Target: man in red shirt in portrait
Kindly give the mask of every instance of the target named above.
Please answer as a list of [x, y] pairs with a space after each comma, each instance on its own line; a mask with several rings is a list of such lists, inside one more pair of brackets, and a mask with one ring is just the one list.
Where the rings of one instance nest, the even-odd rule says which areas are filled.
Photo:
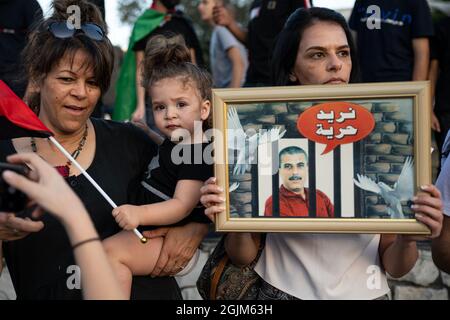
[[[279, 154], [279, 175], [282, 181], [282, 184], [279, 190], [279, 203], [280, 217], [287, 217], [291, 216], [298, 217], [307, 217], [309, 204], [309, 189], [304, 187], [308, 172], [308, 158], [306, 153], [302, 148], [295, 146], [290, 146], [281, 150]], [[316, 191], [316, 217], [321, 217], [330, 218], [334, 217], [334, 207], [327, 195], [318, 189]], [[264, 216], [272, 216], [272, 195], [266, 200]]]

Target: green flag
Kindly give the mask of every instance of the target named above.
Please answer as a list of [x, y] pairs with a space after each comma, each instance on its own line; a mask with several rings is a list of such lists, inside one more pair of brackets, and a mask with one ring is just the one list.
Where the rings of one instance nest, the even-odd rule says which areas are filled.
[[161, 24], [165, 16], [165, 14], [152, 9], [148, 9], [137, 19], [130, 37], [128, 49], [123, 61], [118, 79], [116, 85], [116, 99], [113, 114], [113, 119], [119, 121], [129, 120], [136, 107], [137, 100], [136, 85], [136, 60], [135, 53], [133, 50], [135, 43], [144, 38]]

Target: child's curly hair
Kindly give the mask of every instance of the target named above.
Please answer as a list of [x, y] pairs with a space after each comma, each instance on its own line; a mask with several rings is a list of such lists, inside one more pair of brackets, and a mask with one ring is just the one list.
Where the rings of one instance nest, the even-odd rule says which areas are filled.
[[150, 39], [146, 46], [143, 63], [142, 74], [142, 85], [147, 89], [153, 85], [157, 81], [167, 78], [181, 78], [184, 83], [193, 83], [198, 90], [202, 99], [211, 101], [211, 96], [212, 80], [210, 74], [205, 70], [197, 66], [191, 62], [191, 55], [182, 37], [178, 35], [169, 37], [158, 35]]

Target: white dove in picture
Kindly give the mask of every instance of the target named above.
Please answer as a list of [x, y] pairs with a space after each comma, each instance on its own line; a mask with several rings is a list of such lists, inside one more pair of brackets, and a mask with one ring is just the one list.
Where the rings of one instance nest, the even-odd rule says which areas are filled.
[[376, 182], [370, 178], [364, 175], [357, 174], [357, 180], [353, 179], [355, 185], [364, 190], [376, 193], [383, 198], [388, 208], [387, 213], [393, 219], [404, 219], [405, 217], [402, 208], [401, 202], [410, 200], [414, 194], [414, 175], [413, 162], [411, 157], [407, 157], [397, 181], [392, 188], [383, 182]]
[[[245, 132], [239, 118], [236, 108], [232, 107], [228, 107], [227, 117], [228, 123], [227, 132], [228, 150], [230, 155], [233, 155], [234, 161], [233, 160], [234, 165], [232, 173], [235, 176], [244, 174], [250, 171], [251, 165], [254, 161], [257, 153], [258, 147], [260, 145], [274, 142], [282, 138], [286, 131], [281, 132], [281, 127], [277, 126], [270, 129], [263, 129], [250, 136]], [[235, 182], [229, 187], [229, 193], [235, 190], [239, 187], [239, 182]], [[235, 152], [238, 155], [234, 158]]]

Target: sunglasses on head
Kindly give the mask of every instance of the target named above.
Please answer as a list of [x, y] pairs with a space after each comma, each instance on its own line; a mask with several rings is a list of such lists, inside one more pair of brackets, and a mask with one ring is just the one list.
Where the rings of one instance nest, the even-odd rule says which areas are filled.
[[98, 25], [94, 23], [82, 23], [79, 29], [74, 27], [70, 28], [66, 22], [51, 22], [48, 27], [48, 30], [57, 38], [65, 39], [72, 37], [77, 33], [82, 33], [88, 37], [93, 40], [100, 41], [104, 39], [104, 32], [102, 28]]

